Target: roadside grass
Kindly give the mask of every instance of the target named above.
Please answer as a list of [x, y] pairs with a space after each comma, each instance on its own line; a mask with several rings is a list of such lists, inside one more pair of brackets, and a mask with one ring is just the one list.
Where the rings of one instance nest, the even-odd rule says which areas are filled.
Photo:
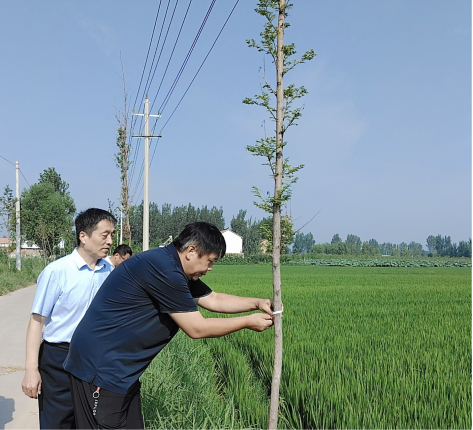
[[10, 259], [10, 266], [8, 263], [8, 258], [4, 253], [0, 253], [0, 296], [24, 287], [35, 284], [39, 275], [44, 267], [44, 263], [43, 259], [36, 257], [32, 257], [22, 258], [21, 263], [21, 271], [17, 271], [15, 259]]
[[151, 364], [141, 378], [142, 388], [142, 408], [146, 429], [243, 429], [248, 427], [242, 419], [233, 402], [231, 397], [225, 397], [216, 377], [215, 362], [209, 348], [200, 341], [192, 340], [180, 331]]

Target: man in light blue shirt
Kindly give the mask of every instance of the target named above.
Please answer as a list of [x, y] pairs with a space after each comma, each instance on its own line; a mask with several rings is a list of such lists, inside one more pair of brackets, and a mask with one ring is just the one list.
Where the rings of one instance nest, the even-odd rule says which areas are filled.
[[104, 259], [112, 244], [116, 221], [113, 215], [101, 209], [91, 208], [79, 214], [75, 221], [77, 242], [78, 246], [71, 254], [49, 264], [40, 275], [27, 332], [25, 375], [22, 384], [23, 392], [30, 397], [39, 399], [40, 429], [75, 428], [73, 408], [69, 384], [68, 373], [63, 370], [62, 365], [67, 355], [69, 344], [76, 327], [82, 318], [102, 283], [113, 269], [112, 265]]

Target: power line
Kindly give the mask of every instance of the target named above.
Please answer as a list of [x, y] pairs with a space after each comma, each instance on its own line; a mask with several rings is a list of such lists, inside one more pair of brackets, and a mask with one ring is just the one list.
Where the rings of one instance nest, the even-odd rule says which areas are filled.
[[[154, 63], [158, 49], [161, 38], [165, 23], [170, 3], [170, 0], [168, 0], [168, 2], [162, 24], [160, 32], [153, 57], [153, 58], [148, 74], [147, 80], [145, 85], [145, 89], [144, 93], [146, 93], [148, 88], [149, 88], [148, 84], [151, 76], [151, 73]], [[160, 57], [160, 55], [156, 64], [157, 67]], [[176, 2], [176, 8], [177, 6], [177, 2]], [[164, 43], [163, 41], [163, 47], [164, 45], [165, 41]], [[174, 10], [175, 12], [175, 7]]]
[[[216, 0], [212, 0], [212, 1], [199, 29], [189, 50], [171, 86], [158, 111], [162, 113], [169, 101], [179, 81], [200, 36], [212, 10], [215, 4]], [[210, 54], [239, 2], [239, 0], [237, 0], [234, 5], [206, 55], [180, 99], [165, 123], [161, 129], [162, 131], [170, 120], [183, 100], [196, 78]], [[171, 58], [178, 41], [192, 0], [190, 0], [188, 7], [171, 54]], [[136, 193], [141, 182], [144, 169], [144, 162], [142, 162], [140, 172], [134, 191], [133, 195]], [[153, 106], [159, 93], [164, 77], [163, 75], [158, 90], [154, 98], [152, 106]], [[150, 166], [154, 158], [159, 141], [159, 139], [155, 146], [152, 157], [150, 161]], [[167, 72], [171, 59], [170, 57], [165, 70], [165, 74]], [[152, 129], [154, 131], [157, 125], [157, 119]], [[156, 66], [152, 75], [156, 72]]]
[[[31, 186], [24, 175], [21, 169], [21, 168], [19, 169], [20, 173], [25, 180], [25, 181], [28, 185], [29, 187]], [[0, 158], [4, 159], [6, 161], [13, 166], [16, 167], [16, 165], [2, 156], [0, 154]]]
[[[160, 0], [152, 32], [145, 61], [138, 89], [136, 95], [132, 110], [134, 112], [136, 105], [140, 92], [141, 86], [146, 68], [150, 52], [159, 15], [161, 7], [162, 0]], [[131, 180], [133, 176], [135, 163], [136, 161], [140, 141], [138, 141], [136, 147], [133, 162], [132, 162]], [[133, 117], [131, 119], [129, 138], [128, 136], [128, 143], [131, 144], [131, 136], [137, 119]]]
[[213, 8], [215, 4], [216, 0], [212, 0], [211, 4], [198, 31], [182, 65], [174, 80], [174, 81], [163, 102], [158, 110], [161, 113], [164, 109], [176, 87], [179, 80], [190, 58], [200, 36]]
[[[160, 90], [164, 79], [167, 73], [168, 68], [178, 42], [182, 31], [183, 26], [187, 17], [188, 11], [189, 11], [192, 0], [190, 0], [180, 28], [175, 42], [170, 56], [164, 72], [159, 86], [154, 100], [152, 105], [153, 107], [154, 101], [159, 93]], [[153, 76], [154, 78], [154, 74], [153, 72]]]
[[[162, 44], [160, 52], [153, 72], [147, 89], [146, 92], [148, 92], [154, 78], [163, 50], [166, 43], [169, 32], [175, 13], [178, 4], [177, 0], [170, 19], [163, 43]], [[150, 72], [151, 74], [151, 70], [150, 68]]]
[[138, 89], [133, 107], [133, 110], [136, 106], [136, 104], [141, 87], [141, 86], [146, 68], [147, 63], [154, 36], [154, 34], [157, 22], [159, 15], [162, 0], [160, 0], [160, 1], [156, 15], [156, 16], [150, 41], [148, 48], [148, 51], [146, 57], [145, 62], [142, 73]]
[[[179, 71], [177, 76], [174, 80], [173, 84], [166, 97], [168, 101], [174, 89], [176, 85], [179, 79], [182, 74], [195, 46], [212, 10], [216, 0], [212, 0], [211, 4], [207, 12], [188, 53]], [[143, 163], [142, 163], [136, 189], [137, 189], [141, 181], [144, 168]], [[131, 176], [131, 180], [134, 174], [136, 164], [133, 165]], [[185, 21], [190, 5], [190, 2], [189, 4], [183, 21]], [[157, 93], [151, 106], [153, 108], [157, 95]], [[178, 36], [178, 38], [180, 34], [182, 29], [183, 22], [180, 30]], [[173, 53], [177, 40], [176, 42], [172, 51]], [[153, 129], [153, 131], [156, 126], [156, 122]], [[136, 152], [135, 154], [135, 162], [136, 160]], [[169, 60], [167, 65], [169, 67]], [[164, 20], [163, 23], [164, 26]]]
[[[181, 98], [174, 109], [161, 129], [160, 134], [172, 117], [181, 103], [197, 76], [214, 47], [217, 41], [234, 11], [236, 7], [240, 0], [237, 0], [230, 13], [223, 25], [215, 40], [212, 45], [197, 71], [194, 76]], [[155, 147], [151, 161], [153, 160], [156, 149]], [[154, 126], [153, 131], [154, 133]], [[156, 127], [156, 122], [155, 125]]]

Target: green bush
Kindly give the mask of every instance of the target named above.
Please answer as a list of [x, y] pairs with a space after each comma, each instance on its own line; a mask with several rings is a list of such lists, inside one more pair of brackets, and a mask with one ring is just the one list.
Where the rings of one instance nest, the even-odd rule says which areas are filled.
[[0, 255], [0, 295], [6, 294], [20, 288], [34, 284], [44, 267], [44, 262], [42, 258], [38, 257], [24, 257], [21, 261], [21, 271], [16, 270], [16, 263], [15, 259], [9, 258], [3, 251]]
[[[219, 260], [217, 260], [216, 264], [227, 265], [233, 265], [256, 264], [267, 264], [272, 262], [271, 255], [259, 253], [261, 254], [256, 254], [244, 256], [233, 254], [226, 255], [226, 256]], [[288, 256], [281, 256], [286, 258], [290, 256]]]
[[303, 260], [299, 259], [295, 259], [284, 262], [284, 264], [291, 265], [333, 266], [344, 267], [472, 267], [471, 261], [442, 259], [438, 260], [431, 260], [395, 259], [372, 259], [368, 260], [360, 259], [319, 259], [307, 258]]

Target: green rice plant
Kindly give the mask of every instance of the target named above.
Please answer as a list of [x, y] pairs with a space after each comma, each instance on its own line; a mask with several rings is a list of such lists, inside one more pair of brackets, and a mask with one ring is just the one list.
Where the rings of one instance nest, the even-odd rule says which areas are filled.
[[142, 407], [146, 429], [240, 429], [248, 427], [235, 407], [231, 397], [225, 397], [216, 379], [215, 364], [208, 348], [201, 342], [190, 339], [180, 331], [173, 340], [156, 358], [141, 377], [142, 389]]
[[[469, 428], [471, 424], [471, 270], [464, 268], [409, 268], [287, 267], [283, 267], [284, 336], [284, 357], [281, 390], [280, 428]], [[219, 339], [209, 339], [205, 341], [221, 363], [218, 375], [226, 396], [231, 397], [241, 414], [267, 406], [271, 377], [273, 353], [272, 331], [261, 333], [244, 331]], [[270, 294], [271, 267], [263, 266], [222, 266], [215, 269], [206, 281], [218, 291], [243, 295], [264, 297]], [[265, 418], [258, 418], [255, 427], [266, 428]], [[261, 394], [260, 383], [267, 398]], [[246, 388], [241, 392], [242, 380]], [[264, 412], [252, 415], [260, 417]]]

